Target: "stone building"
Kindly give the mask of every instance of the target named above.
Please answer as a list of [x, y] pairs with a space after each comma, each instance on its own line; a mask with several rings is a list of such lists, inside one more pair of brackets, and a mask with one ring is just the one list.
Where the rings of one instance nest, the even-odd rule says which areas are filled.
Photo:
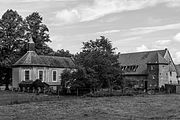
[[152, 51], [143, 52], [139, 52], [122, 54], [121, 54], [119, 58], [119, 59], [125, 80], [133, 81], [137, 87], [153, 88], [158, 87], [164, 86], [166, 84], [177, 84], [178, 82], [177, 78], [177, 74], [176, 70], [175, 65], [171, 57], [170, 52], [166, 49], [162, 50]]

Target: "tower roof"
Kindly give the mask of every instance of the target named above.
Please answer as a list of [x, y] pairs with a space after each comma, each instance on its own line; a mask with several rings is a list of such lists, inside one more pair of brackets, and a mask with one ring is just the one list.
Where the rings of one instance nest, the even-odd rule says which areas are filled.
[[46, 63], [37, 55], [35, 51], [28, 51], [25, 55], [18, 60], [13, 66], [46, 66]]

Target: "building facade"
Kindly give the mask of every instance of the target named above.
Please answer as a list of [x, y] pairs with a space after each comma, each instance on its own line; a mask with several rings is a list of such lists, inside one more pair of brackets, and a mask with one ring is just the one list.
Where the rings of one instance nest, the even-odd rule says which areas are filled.
[[121, 65], [121, 66], [123, 73], [124, 79], [128, 81], [134, 81], [136, 86], [138, 87], [155, 88], [163, 86], [166, 84], [177, 84], [178, 82], [177, 77], [177, 73], [175, 65], [171, 57], [170, 52], [166, 49], [164, 50], [151, 51], [143, 52], [129, 53], [125, 54], [121, 54], [119, 58], [119, 62]]

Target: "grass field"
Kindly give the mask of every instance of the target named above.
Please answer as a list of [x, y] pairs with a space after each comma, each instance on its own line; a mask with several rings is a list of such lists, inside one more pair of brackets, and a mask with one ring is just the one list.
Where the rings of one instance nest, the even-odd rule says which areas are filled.
[[[180, 119], [180, 95], [174, 94], [168, 95], [153, 95], [137, 96], [133, 96], [125, 97], [127, 96], [115, 97], [101, 97], [97, 98], [83, 97], [85, 98], [79, 97], [62, 97], [56, 98], [58, 97], [52, 98], [54, 100], [49, 102], [50, 98], [46, 101], [42, 98], [37, 102], [31, 102], [19, 104], [9, 105], [0, 105], [0, 119], [5, 120], [65, 120], [63, 119], [72, 120], [115, 120], [143, 120], [149, 119], [152, 120], [163, 120]], [[2, 97], [0, 97], [0, 102], [2, 102]], [[25, 93], [24, 96], [28, 96]]]

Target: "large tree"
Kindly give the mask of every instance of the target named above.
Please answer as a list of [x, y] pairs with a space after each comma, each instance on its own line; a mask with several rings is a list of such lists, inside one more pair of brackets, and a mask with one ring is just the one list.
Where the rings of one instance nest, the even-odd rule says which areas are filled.
[[[115, 48], [112, 47], [111, 41], [110, 41], [106, 38], [103, 36], [101, 36], [100, 39], [96, 39], [95, 41], [91, 40], [87, 42], [83, 42], [83, 45], [82, 52], [79, 53], [75, 55], [75, 61], [76, 65], [84, 67], [86, 74], [85, 79], [84, 77], [84, 82], [89, 82], [89, 87], [94, 88], [92, 87], [99, 88], [112, 88], [112, 86], [116, 84], [120, 84], [122, 79], [121, 78], [121, 72], [122, 74], [118, 60], [119, 56], [119, 52], [117, 55], [115, 52]], [[83, 81], [82, 79], [81, 82]]]
[[2, 16], [2, 17], [0, 20], [0, 58], [0, 76], [1, 82], [5, 83], [6, 85], [6, 89], [8, 89], [8, 87], [7, 87], [10, 82], [11, 74], [11, 65], [18, 59], [21, 54], [21, 49], [23, 48], [24, 44], [24, 37], [25, 27], [25, 23], [20, 15], [15, 11], [11, 10], [7, 10]]
[[31, 35], [33, 40], [35, 44], [35, 50], [37, 53], [38, 54], [44, 54], [46, 55], [51, 53], [54, 51], [45, 43], [50, 42], [51, 42], [49, 35], [49, 31], [48, 27], [44, 24], [42, 22], [43, 18], [40, 16], [38, 12], [33, 12], [33, 13], [25, 18], [26, 26], [27, 34], [24, 36], [27, 38], [29, 37], [29, 33]]

